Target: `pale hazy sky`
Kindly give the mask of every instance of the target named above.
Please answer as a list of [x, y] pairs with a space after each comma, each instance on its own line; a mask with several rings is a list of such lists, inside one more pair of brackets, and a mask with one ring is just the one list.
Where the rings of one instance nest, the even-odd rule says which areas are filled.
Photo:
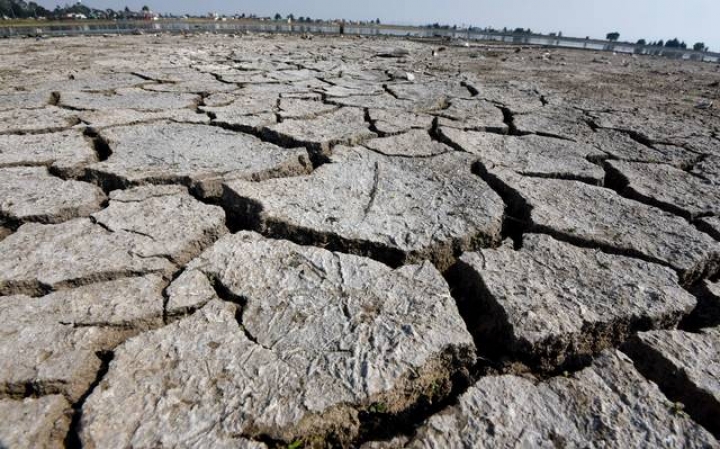
[[[419, 24], [436, 22], [452, 24], [470, 24], [481, 27], [510, 28], [521, 27], [543, 32], [561, 31], [568, 36], [603, 38], [607, 32], [616, 31], [621, 32], [621, 40], [635, 41], [640, 38], [651, 40], [678, 38], [690, 45], [703, 40], [713, 51], [720, 51], [720, 0], [480, 0], [246, 0], [242, 1], [220, 0], [83, 0], [87, 5], [98, 8], [123, 9], [126, 5], [137, 11], [146, 4], [155, 11], [162, 12], [202, 14], [212, 11], [220, 13], [253, 13], [262, 16], [293, 13], [296, 17], [307, 16], [314, 18], [380, 19], [385, 23]], [[68, 0], [35, 0], [46, 7], [68, 3]]]

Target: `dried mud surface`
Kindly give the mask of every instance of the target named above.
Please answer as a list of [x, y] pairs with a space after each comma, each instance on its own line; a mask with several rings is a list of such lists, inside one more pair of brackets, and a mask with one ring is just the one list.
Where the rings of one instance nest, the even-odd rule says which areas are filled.
[[0, 447], [133, 448], [182, 447], [250, 448], [611, 447], [719, 447], [720, 383], [720, 108], [695, 108], [701, 98], [720, 103], [720, 65], [568, 50], [384, 38], [257, 35], [83, 37], [0, 41]]

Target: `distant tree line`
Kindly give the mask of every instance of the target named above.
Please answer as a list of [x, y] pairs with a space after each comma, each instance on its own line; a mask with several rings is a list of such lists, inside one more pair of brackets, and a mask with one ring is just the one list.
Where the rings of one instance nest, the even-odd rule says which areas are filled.
[[482, 29], [471, 27], [470, 30], [473, 31], [480, 31], [491, 34], [508, 34], [525, 35], [529, 35], [536, 34], [529, 28], [525, 29], [520, 27], [512, 29], [505, 27], [501, 30], [490, 27], [485, 27], [487, 28]]
[[314, 20], [310, 17], [307, 17], [301, 16], [296, 19], [294, 15], [295, 14], [288, 14], [287, 16], [283, 17], [280, 13], [276, 13], [273, 20], [277, 21], [284, 20], [284, 19], [296, 22], [305, 23], [306, 23], [320, 22], [320, 20]]
[[49, 10], [32, 1], [28, 2], [24, 0], [0, 0], [0, 16], [16, 19], [43, 18], [50, 19], [59, 19], [67, 17], [70, 14], [81, 14], [87, 18], [96, 19], [126, 19], [142, 17], [145, 13], [150, 11], [149, 6], [144, 6], [141, 12], [135, 12], [126, 7], [122, 10], [116, 11], [112, 9], [97, 9], [89, 7], [80, 3], [66, 4], [63, 6], [57, 5], [53, 10]]
[[[277, 12], [272, 18], [273, 20], [278, 21], [282, 21], [286, 20], [299, 23], [321, 23], [325, 21], [321, 19], [313, 19], [309, 17], [300, 16], [296, 18], [294, 14], [289, 14], [285, 16]], [[374, 20], [364, 21], [359, 21], [359, 23], [365, 23], [381, 25], [381, 20], [378, 18]], [[245, 17], [244, 13], [241, 18]]]
[[16, 18], [47, 17], [52, 14], [50, 11], [34, 2], [27, 2], [23, 0], [0, 0], [0, 15], [11, 18]]
[[[677, 49], [687, 49], [688, 45], [683, 41], [681, 41], [677, 38], [673, 38], [673, 39], [666, 41], [661, 40], [648, 42], [646, 39], [639, 39], [636, 43], [636, 45], [643, 46], [649, 46], [670, 48]], [[692, 50], [700, 52], [706, 52], [710, 49], [702, 42], [698, 42], [693, 45]], [[617, 32], [613, 32], [606, 35], [606, 39], [613, 42], [618, 41], [620, 34]]]
[[[676, 38], [666, 41], [661, 40], [648, 42], [644, 38], [637, 41], [636, 45], [647, 46], [663, 47], [668, 48], [683, 49], [687, 49], [688, 45], [683, 41], [681, 41]], [[692, 50], [700, 52], [708, 52], [709, 48], [702, 42], [698, 42], [693, 45]]]
[[432, 29], [445, 30], [457, 30], [457, 25], [454, 25], [442, 24], [435, 22], [437, 23], [427, 24], [421, 27]]

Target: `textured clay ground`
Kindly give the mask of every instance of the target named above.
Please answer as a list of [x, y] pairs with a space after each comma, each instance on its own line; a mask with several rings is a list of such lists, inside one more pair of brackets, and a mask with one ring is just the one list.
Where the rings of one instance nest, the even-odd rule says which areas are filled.
[[4, 41], [0, 46], [0, 447], [74, 447], [97, 448], [275, 448], [720, 447], [720, 111], [695, 107], [699, 99], [720, 99], [720, 66], [586, 52], [377, 39], [268, 36], [137, 36]]

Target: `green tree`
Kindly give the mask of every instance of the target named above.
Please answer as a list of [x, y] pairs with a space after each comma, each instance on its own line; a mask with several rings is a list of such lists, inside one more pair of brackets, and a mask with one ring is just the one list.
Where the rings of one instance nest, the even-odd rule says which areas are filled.
[[693, 49], [695, 51], [701, 52], [705, 52], [709, 50], [703, 42], [699, 42], [694, 44]]
[[647, 45], [647, 41], [645, 39], [641, 39], [637, 41], [637, 45], [643, 46]]
[[620, 36], [620, 33], [616, 32], [611, 32], [606, 35], [606, 39], [613, 42], [618, 41]]
[[378, 26], [379, 25], [381, 24], [381, 21], [378, 17], [375, 22]]
[[142, 11], [145, 12], [149, 12], [150, 10], [150, 8], [146, 5], [145, 4], [142, 8]]
[[274, 17], [275, 18], [273, 19], [277, 21], [282, 20], [282, 15], [278, 13], [276, 13]]
[[295, 19], [294, 15], [291, 13], [292, 14], [288, 14], [286, 18], [289, 20], [294, 21]]

